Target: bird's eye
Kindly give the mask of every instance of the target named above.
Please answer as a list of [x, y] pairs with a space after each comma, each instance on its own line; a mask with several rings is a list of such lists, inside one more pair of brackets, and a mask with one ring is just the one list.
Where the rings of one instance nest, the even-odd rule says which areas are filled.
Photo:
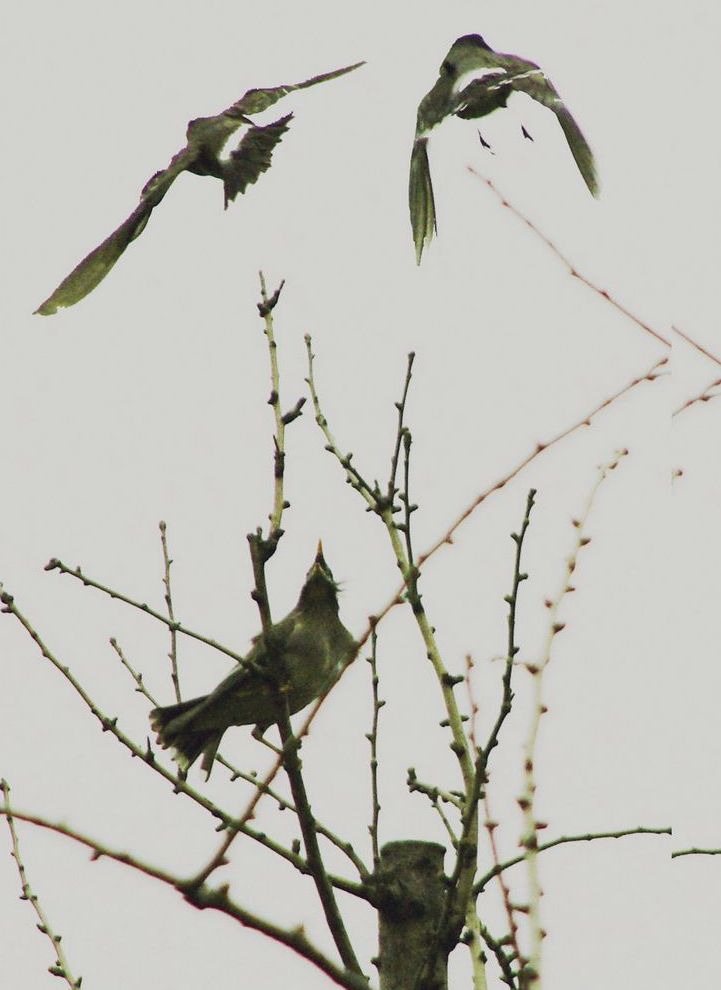
[[455, 74], [456, 68], [454, 64], [449, 60], [443, 62], [441, 67], [441, 71], [448, 75], [452, 75]]

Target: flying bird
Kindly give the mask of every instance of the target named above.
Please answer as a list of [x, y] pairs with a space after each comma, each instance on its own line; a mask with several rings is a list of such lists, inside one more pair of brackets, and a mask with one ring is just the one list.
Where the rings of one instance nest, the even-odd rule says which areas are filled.
[[255, 637], [251, 649], [243, 661], [210, 694], [150, 711], [151, 726], [163, 748], [173, 747], [181, 770], [185, 770], [203, 753], [202, 767], [209, 776], [218, 746], [226, 729], [235, 725], [255, 725], [260, 733], [279, 720], [279, 697], [287, 698], [289, 714], [294, 714], [330, 689], [345, 668], [355, 657], [358, 646], [352, 636], [339, 620], [338, 590], [319, 543], [316, 557], [307, 575], [295, 608], [283, 619]]
[[[553, 111], [558, 119], [578, 168], [589, 190], [595, 197], [598, 193], [598, 184], [592, 152], [580, 129], [549, 79], [537, 64], [514, 55], [494, 51], [479, 34], [462, 36], [454, 42], [440, 67], [438, 80], [418, 106], [415, 137], [411, 156], [409, 184], [409, 206], [417, 263], [420, 264], [423, 251], [436, 231], [436, 213], [427, 151], [428, 135], [433, 128], [452, 115], [465, 119], [477, 119], [505, 106], [513, 92], [522, 92]], [[469, 73], [477, 76], [469, 81]]]
[[[223, 182], [225, 207], [270, 168], [273, 150], [287, 130], [293, 115], [289, 114], [264, 126], [255, 125], [250, 117], [268, 109], [289, 93], [337, 78], [365, 64], [361, 62], [314, 77], [300, 83], [247, 91], [239, 100], [217, 115], [191, 120], [187, 126], [186, 144], [171, 160], [166, 168], [155, 173], [143, 187], [138, 205], [124, 222], [105, 240], [82, 260], [35, 312], [42, 315], [52, 315], [60, 308], [72, 306], [90, 293], [105, 277], [132, 241], [142, 233], [151, 215], [180, 174], [185, 171], [218, 179]], [[221, 156], [226, 142], [242, 125], [248, 128], [238, 146], [227, 158]]]

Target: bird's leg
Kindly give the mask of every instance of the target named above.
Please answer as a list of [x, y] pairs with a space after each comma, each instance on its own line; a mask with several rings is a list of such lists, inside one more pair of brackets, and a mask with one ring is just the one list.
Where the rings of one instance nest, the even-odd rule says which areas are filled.
[[279, 757], [282, 753], [282, 749], [265, 738], [264, 733], [268, 726], [263, 727], [257, 724], [256, 724], [251, 733], [253, 738], [270, 749]]
[[490, 150], [492, 155], [494, 153], [491, 146], [484, 138], [479, 129], [477, 132], [479, 137], [480, 142], [483, 148]]

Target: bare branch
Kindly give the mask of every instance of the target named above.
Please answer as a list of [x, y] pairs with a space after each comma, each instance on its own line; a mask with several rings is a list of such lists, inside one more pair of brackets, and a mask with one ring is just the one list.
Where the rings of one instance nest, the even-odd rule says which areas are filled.
[[0, 813], [5, 815], [11, 838], [12, 848], [11, 855], [16, 862], [22, 890], [21, 899], [30, 903], [38, 918], [37, 926], [40, 932], [46, 935], [52, 944], [56, 960], [47, 970], [53, 975], [63, 978], [71, 990], [79, 990], [83, 977], [74, 977], [61, 943], [62, 936], [54, 932], [48, 917], [37, 895], [32, 889], [28, 879], [25, 865], [20, 852], [19, 842], [14, 822], [14, 817], [23, 818], [10, 809], [10, 786], [4, 778], [0, 782], [0, 789], [3, 793], [4, 807], [0, 808]]
[[[649, 827], [639, 826], [622, 830], [594, 833], [590, 833], [568, 836], [564, 836], [538, 844], [536, 852], [540, 853], [564, 844], [593, 841], [600, 839], [616, 839], [638, 834], [667, 835], [672, 835], [672, 827]], [[474, 888], [474, 894], [481, 894], [492, 879], [511, 867], [524, 861], [526, 854], [521, 854], [513, 858], [496, 865], [479, 879]], [[672, 852], [671, 857], [682, 854]], [[716, 851], [721, 854], [721, 849]]]
[[170, 578], [170, 572], [172, 561], [169, 555], [167, 540], [167, 524], [161, 520], [159, 525], [164, 566], [163, 584], [165, 591], [164, 596], [170, 622], [169, 626], [171, 643], [169, 657], [171, 664], [171, 675], [176, 701], [181, 702], [181, 696], [177, 665], [177, 633], [172, 598]]
[[56, 570], [63, 574], [76, 578], [85, 586], [95, 588], [111, 598], [122, 602], [146, 614], [160, 622], [169, 628], [198, 641], [203, 643], [228, 656], [239, 663], [244, 659], [242, 655], [226, 647], [220, 643], [204, 635], [191, 630], [178, 621], [173, 621], [150, 607], [146, 604], [133, 599], [87, 576], [78, 565], [76, 568], [69, 567], [57, 558], [52, 558], [45, 566], [46, 571]]
[[371, 840], [374, 869], [377, 873], [380, 862], [379, 839], [379, 823], [380, 809], [378, 787], [378, 752], [377, 748], [379, 719], [380, 709], [385, 705], [385, 701], [379, 698], [379, 681], [377, 669], [377, 635], [374, 629], [371, 635], [371, 652], [367, 659], [371, 669], [371, 678], [373, 709], [371, 730], [366, 737], [370, 744], [370, 765], [372, 814], [369, 829]]
[[[684, 850], [673, 851], [671, 854], [671, 858], [677, 858], [692, 855], [706, 855], [710, 856], [721, 855], [721, 849], [692, 847]], [[670, 828], [667, 833], [671, 834]]]

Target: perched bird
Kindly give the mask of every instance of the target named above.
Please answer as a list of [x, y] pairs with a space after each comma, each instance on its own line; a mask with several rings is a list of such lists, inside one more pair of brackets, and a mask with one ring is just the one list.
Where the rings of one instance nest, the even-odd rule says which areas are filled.
[[[598, 185], [592, 152], [581, 131], [550, 81], [537, 64], [514, 55], [494, 51], [480, 35], [467, 35], [456, 39], [440, 67], [438, 80], [419, 104], [415, 137], [411, 156], [409, 186], [409, 206], [417, 260], [420, 265], [423, 248], [429, 244], [436, 229], [435, 206], [427, 152], [428, 133], [447, 117], [453, 115], [465, 119], [481, 118], [506, 105], [513, 91], [524, 93], [555, 112], [579, 170], [589, 190], [595, 197], [598, 193]], [[473, 73], [478, 77], [467, 83], [469, 73]]]
[[225, 678], [210, 694], [150, 711], [151, 724], [163, 748], [173, 747], [181, 769], [185, 770], [203, 753], [202, 767], [209, 777], [215, 755], [225, 730], [232, 725], [255, 725], [261, 733], [278, 720], [278, 695], [286, 695], [290, 714], [296, 713], [328, 690], [355, 656], [357, 644], [338, 617], [338, 587], [325, 560], [319, 543], [316, 557], [308, 573], [295, 608], [282, 620], [254, 638], [252, 647], [242, 663]]
[[[143, 187], [138, 205], [124, 222], [104, 241], [80, 262], [35, 312], [42, 315], [52, 315], [60, 308], [74, 305], [91, 292], [105, 277], [132, 241], [142, 233], [151, 215], [178, 176], [184, 171], [213, 177], [222, 181], [224, 188], [225, 206], [270, 168], [272, 152], [288, 128], [292, 113], [264, 126], [255, 125], [249, 117], [263, 112], [289, 93], [337, 78], [365, 64], [359, 63], [316, 76], [297, 84], [288, 84], [266, 89], [252, 89], [228, 108], [215, 116], [198, 118], [188, 122], [185, 147], [175, 154], [166, 168], [155, 173]], [[238, 146], [228, 157], [223, 157], [223, 149], [229, 138], [244, 124], [248, 128]]]

